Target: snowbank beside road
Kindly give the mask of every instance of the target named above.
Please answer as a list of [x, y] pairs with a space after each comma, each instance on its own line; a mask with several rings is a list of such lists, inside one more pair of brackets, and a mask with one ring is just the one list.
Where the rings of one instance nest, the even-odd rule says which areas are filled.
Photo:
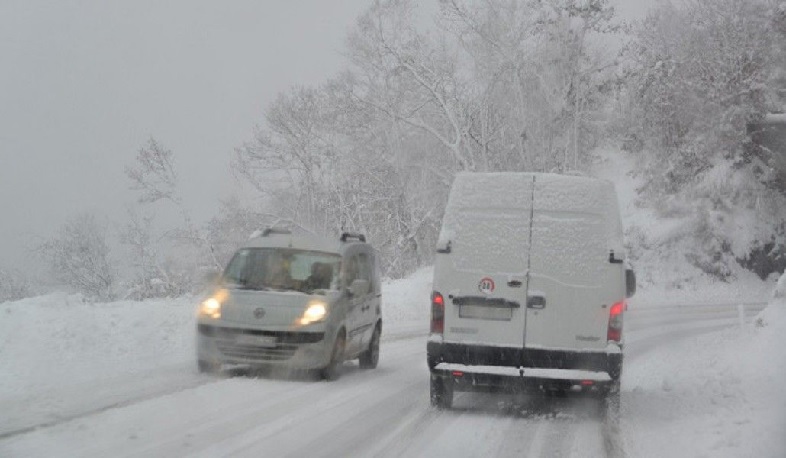
[[[84, 303], [78, 295], [52, 294], [13, 302], [0, 303], [0, 403], [23, 400], [74, 386], [159, 370], [164, 367], [186, 364], [194, 369], [196, 297], [141, 301], [121, 301], [109, 303]], [[383, 337], [396, 332], [425, 334], [428, 330], [432, 268], [422, 268], [407, 279], [387, 281], [383, 284], [383, 319], [386, 323]]]
[[0, 399], [37, 393], [107, 377], [148, 371], [152, 368], [176, 363], [192, 357], [194, 349], [193, 325], [194, 321], [195, 299], [187, 297], [172, 300], [122, 301], [107, 303], [84, 303], [78, 295], [52, 294], [38, 297], [0, 304]]
[[[781, 386], [786, 369], [786, 296], [773, 299], [752, 323], [741, 329], [737, 327], [718, 332], [701, 335], [662, 346], [635, 360], [635, 364], [627, 364], [623, 382], [623, 403], [622, 426], [627, 443], [627, 451], [630, 456], [730, 456], [782, 457], [786, 455], [786, 394]], [[781, 282], [786, 286], [785, 274]]]
[[383, 283], [383, 320], [388, 323], [403, 322], [420, 322], [426, 332], [428, 328], [428, 322], [430, 315], [430, 296], [432, 289], [433, 266], [421, 268], [407, 278], [395, 280], [389, 280]]

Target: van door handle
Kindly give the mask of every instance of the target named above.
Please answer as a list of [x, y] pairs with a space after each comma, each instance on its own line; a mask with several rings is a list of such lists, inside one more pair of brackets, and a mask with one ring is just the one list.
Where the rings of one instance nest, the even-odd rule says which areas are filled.
[[529, 295], [527, 298], [527, 308], [536, 309], [544, 309], [546, 305], [546, 300], [544, 296], [540, 295]]

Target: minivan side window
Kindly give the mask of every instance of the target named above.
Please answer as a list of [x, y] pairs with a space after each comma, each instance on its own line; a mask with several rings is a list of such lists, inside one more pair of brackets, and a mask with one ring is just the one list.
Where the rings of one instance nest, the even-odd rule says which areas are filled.
[[354, 255], [346, 261], [344, 269], [344, 283], [345, 287], [349, 287], [355, 279], [363, 279], [368, 281], [370, 286], [370, 291], [373, 290], [373, 271], [370, 257], [365, 253], [359, 253], [361, 254]]
[[369, 291], [373, 291], [373, 274], [372, 265], [370, 257], [365, 253], [360, 253], [358, 256], [359, 278], [367, 280], [369, 283]]
[[343, 277], [344, 287], [349, 287], [355, 279], [359, 278], [359, 272], [358, 259], [357, 254], [347, 259], [343, 267]]

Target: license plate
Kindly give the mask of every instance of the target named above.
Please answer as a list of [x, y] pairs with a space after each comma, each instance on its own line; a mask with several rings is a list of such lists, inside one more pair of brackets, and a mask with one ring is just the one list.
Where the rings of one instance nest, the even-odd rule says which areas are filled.
[[239, 334], [236, 339], [236, 343], [239, 345], [246, 345], [262, 347], [275, 347], [277, 343], [276, 337], [272, 336], [257, 335], [247, 334]]
[[459, 314], [460, 318], [476, 319], [498, 321], [510, 321], [512, 318], [512, 308], [508, 307], [494, 307], [470, 305], [461, 305], [459, 308]]

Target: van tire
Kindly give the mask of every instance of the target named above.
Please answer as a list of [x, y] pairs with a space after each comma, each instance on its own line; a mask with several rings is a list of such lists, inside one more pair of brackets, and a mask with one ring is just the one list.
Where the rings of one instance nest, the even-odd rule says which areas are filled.
[[431, 405], [439, 409], [451, 409], [453, 398], [453, 391], [452, 386], [448, 385], [447, 380], [444, 378], [439, 376], [431, 375], [430, 380], [430, 401]]
[[368, 349], [359, 355], [359, 367], [362, 369], [373, 369], [377, 367], [379, 359], [380, 339], [380, 326], [376, 325], [370, 341]]
[[341, 374], [339, 370], [344, 360], [345, 340], [343, 329], [337, 335], [331, 354], [330, 362], [320, 372], [321, 377], [326, 380], [331, 381], [337, 380]]
[[602, 394], [602, 402], [605, 412], [606, 417], [610, 419], [618, 419], [621, 407], [621, 382], [619, 378], [613, 381]]

